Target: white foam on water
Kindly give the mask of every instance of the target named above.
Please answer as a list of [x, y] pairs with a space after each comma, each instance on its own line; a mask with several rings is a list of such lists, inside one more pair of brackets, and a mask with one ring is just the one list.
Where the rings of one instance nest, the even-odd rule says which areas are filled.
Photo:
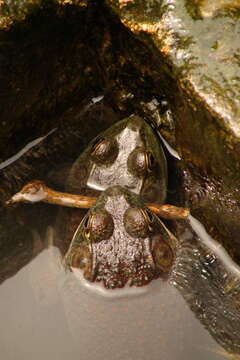
[[130, 286], [128, 282], [123, 288], [113, 289], [106, 289], [102, 283], [90, 282], [84, 278], [82, 270], [76, 268], [70, 267], [74, 275], [79, 282], [81, 287], [82, 286], [96, 295], [100, 295], [108, 299], [115, 299], [127, 297], [133, 297], [146, 294], [160, 288], [158, 286], [162, 283], [161, 279], [153, 280], [149, 284], [142, 287]]

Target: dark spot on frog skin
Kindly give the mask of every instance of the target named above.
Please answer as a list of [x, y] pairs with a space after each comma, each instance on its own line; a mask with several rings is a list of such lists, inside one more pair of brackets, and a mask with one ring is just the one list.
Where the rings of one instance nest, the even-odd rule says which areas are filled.
[[[145, 202], [155, 202], [159, 204], [163, 203], [166, 195], [167, 174], [165, 157], [159, 142], [150, 126], [143, 119], [133, 114], [128, 118], [118, 122], [94, 139], [86, 150], [79, 157], [74, 164], [67, 183], [67, 189], [78, 193], [98, 197], [100, 191], [103, 191], [98, 200], [85, 219], [79, 226], [74, 236], [66, 257], [67, 263], [71, 266], [75, 265], [71, 261], [72, 252], [77, 251], [77, 247], [86, 246], [91, 256], [91, 276], [87, 276], [92, 281], [103, 282], [104, 286], [108, 288], [124, 287], [126, 283], [130, 285], [141, 286], [160, 276], [162, 272], [166, 270], [167, 266], [158, 267], [155, 262], [161, 260], [161, 254], [154, 256], [153, 251], [158, 250], [152, 243], [153, 236], [160, 231], [161, 227], [160, 221], [146, 209], [141, 199]], [[79, 177], [75, 169], [81, 169], [82, 164], [88, 167], [86, 178]], [[168, 242], [168, 236], [164, 234], [161, 242]], [[90, 195], [90, 190], [94, 192]], [[89, 274], [89, 266], [87, 272]]]
[[113, 232], [114, 226], [112, 217], [107, 211], [103, 209], [103, 210], [99, 211], [94, 214], [87, 216], [84, 221], [84, 233], [85, 237], [88, 241], [97, 242], [101, 241], [101, 240], [110, 238]]
[[142, 209], [143, 208], [128, 208], [125, 213], [124, 215], [124, 219], [123, 220], [125, 228], [128, 234], [133, 237], [145, 238], [146, 237], [150, 234], [152, 230], [151, 225], [151, 221], [149, 218], [148, 213], [147, 211]]
[[170, 267], [172, 266], [174, 259], [174, 255], [172, 250], [168, 243], [162, 239], [160, 235], [155, 235], [152, 239], [152, 251], [154, 259], [154, 261], [156, 265], [160, 270], [164, 272], [168, 272]]
[[139, 147], [135, 149], [134, 149], [129, 156], [127, 161], [128, 169], [132, 174], [136, 176], [141, 177], [145, 176], [153, 171], [154, 165], [155, 163], [153, 155], [150, 151], [147, 151], [143, 148]]
[[79, 269], [83, 270], [83, 274], [86, 280], [93, 281], [92, 262], [92, 257], [88, 246], [84, 245], [80, 246], [77, 246], [72, 252], [68, 259], [66, 264]]
[[113, 163], [117, 157], [118, 153], [118, 146], [117, 141], [113, 138], [114, 139], [108, 138], [97, 138], [92, 145], [91, 158], [93, 162], [99, 165], [109, 165]]
[[[125, 186], [129, 189], [140, 195], [146, 201], [153, 201], [159, 203], [163, 203], [166, 195], [167, 173], [166, 168], [166, 160], [160, 144], [153, 131], [149, 125], [142, 119], [134, 115], [118, 122], [94, 139], [85, 151], [79, 157], [73, 165], [67, 183], [67, 191], [90, 196], [98, 196], [98, 194], [90, 195], [89, 190], [98, 191], [102, 191], [113, 185]], [[87, 168], [87, 176], [81, 176], [81, 168], [84, 164]], [[144, 196], [141, 195], [144, 190]]]
[[161, 274], [169, 272], [174, 258], [167, 236], [162, 233], [161, 223], [155, 215], [148, 210], [137, 195], [131, 192], [124, 187], [115, 186], [109, 188], [102, 193], [95, 205], [85, 217], [76, 232], [66, 258], [66, 262], [69, 266], [83, 270], [84, 277], [90, 281], [95, 282], [102, 282], [107, 289], [121, 288], [126, 285], [142, 286], [147, 284], [154, 279], [158, 278]]

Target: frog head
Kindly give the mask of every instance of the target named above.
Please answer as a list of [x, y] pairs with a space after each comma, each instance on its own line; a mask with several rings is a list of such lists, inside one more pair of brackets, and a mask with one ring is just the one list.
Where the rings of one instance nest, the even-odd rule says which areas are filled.
[[83, 219], [74, 235], [68, 252], [65, 257], [66, 264], [71, 268], [76, 268], [83, 271], [84, 278], [92, 282], [102, 282], [106, 288], [121, 288], [127, 284], [137, 286], [143, 286], [158, 277], [169, 272], [174, 259], [173, 240], [171, 235], [159, 219], [144, 205], [139, 196], [130, 191], [126, 187], [114, 186], [109, 188], [102, 193], [95, 204]]

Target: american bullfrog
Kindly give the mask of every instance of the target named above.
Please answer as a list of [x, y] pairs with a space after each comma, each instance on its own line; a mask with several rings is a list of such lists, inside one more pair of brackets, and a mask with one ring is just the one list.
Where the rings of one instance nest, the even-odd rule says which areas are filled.
[[[66, 266], [82, 269], [85, 278], [92, 282], [101, 280], [106, 288], [115, 288], [122, 287], [126, 284], [140, 286], [147, 284], [153, 279], [168, 273], [173, 262], [177, 241], [160, 220], [149, 208], [157, 212], [162, 212], [168, 217], [186, 217], [189, 212], [185, 209], [162, 205], [166, 197], [167, 179], [167, 168], [164, 153], [158, 140], [151, 127], [140, 117], [134, 115], [117, 123], [94, 139], [87, 148], [74, 163], [72, 167], [66, 183], [66, 190], [70, 193], [60, 193], [50, 189], [40, 182], [36, 181], [25, 186], [20, 192], [13, 196], [10, 202], [24, 201], [28, 202], [45, 201], [75, 207], [89, 207], [96, 201], [87, 214], [83, 218], [81, 222], [82, 213], [71, 213], [70, 219], [61, 222], [66, 223], [65, 234], [70, 232], [72, 240], [65, 257]], [[155, 205], [148, 204], [153, 201]]]

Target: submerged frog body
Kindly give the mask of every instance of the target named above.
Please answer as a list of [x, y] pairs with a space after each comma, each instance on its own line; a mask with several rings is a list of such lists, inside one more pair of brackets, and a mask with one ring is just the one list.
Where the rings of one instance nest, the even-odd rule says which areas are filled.
[[[159, 142], [150, 126], [138, 116], [134, 115], [117, 123], [94, 139], [81, 156], [77, 159], [72, 168], [67, 183], [67, 190], [71, 192], [90, 195], [98, 195], [98, 191], [104, 191], [93, 208], [77, 229], [66, 257], [68, 266], [83, 268], [85, 278], [91, 281], [103, 281], [105, 287], [110, 288], [122, 287], [127, 283], [138, 286], [145, 285], [162, 273], [168, 271], [173, 260], [173, 255], [161, 222], [145, 207], [142, 201], [148, 202], [163, 203], [166, 197], [167, 173], [165, 157]], [[155, 261], [159, 256], [162, 260]], [[150, 222], [154, 221], [154, 227]]]
[[167, 179], [166, 160], [161, 146], [152, 129], [144, 120], [137, 116], [133, 115], [126, 119], [120, 121], [94, 139], [83, 153], [79, 157], [74, 164], [71, 170], [66, 189], [72, 193], [85, 194], [94, 194], [93, 188], [99, 195], [99, 191], [104, 191], [110, 186], [118, 185], [127, 187], [130, 190], [141, 196], [143, 201], [148, 202], [163, 203], [166, 196]]
[[[60, 230], [56, 240], [57, 245], [65, 256], [66, 264], [71, 268], [82, 269], [85, 278], [91, 282], [102, 281], [107, 288], [123, 287], [126, 283], [130, 285], [141, 286], [162, 275], [168, 273], [173, 261], [176, 242], [174, 236], [166, 229], [164, 225], [144, 204], [150, 202], [161, 205], [166, 198], [167, 177], [166, 160], [160, 144], [151, 127], [139, 117], [134, 115], [117, 123], [94, 139], [87, 148], [74, 163], [70, 171], [66, 184], [66, 189], [70, 194], [59, 193], [48, 188], [47, 197], [45, 201], [75, 207], [77, 194], [99, 198], [86, 216], [84, 211], [79, 209], [70, 209], [59, 217]], [[36, 193], [39, 182], [25, 186], [24, 191], [13, 196], [14, 201], [26, 201], [31, 202], [43, 200], [46, 191], [42, 188]]]
[[66, 262], [68, 266], [82, 269], [84, 273], [84, 277], [90, 281], [103, 281], [106, 288], [116, 288], [122, 287], [127, 283], [130, 285], [141, 286], [146, 284], [163, 274], [168, 273], [173, 261], [174, 257], [173, 249], [176, 244], [174, 238], [167, 230], [160, 220], [148, 209], [140, 199], [140, 197], [129, 191], [126, 187], [115, 186], [109, 188], [101, 194], [96, 203], [85, 217], [79, 226], [74, 236], [68, 252], [66, 256]]

